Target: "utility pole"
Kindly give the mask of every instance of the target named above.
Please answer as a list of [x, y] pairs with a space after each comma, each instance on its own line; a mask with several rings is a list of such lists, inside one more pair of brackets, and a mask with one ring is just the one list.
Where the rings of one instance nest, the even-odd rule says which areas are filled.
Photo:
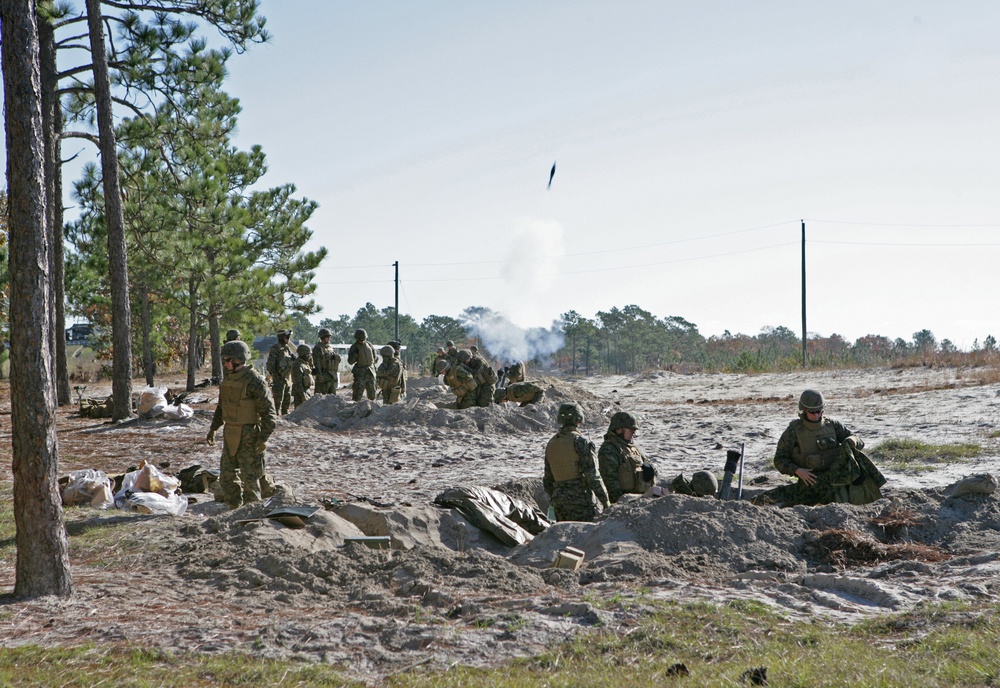
[[804, 219], [801, 222], [801, 285], [802, 319], [802, 364], [804, 368], [808, 367], [807, 358], [807, 336], [806, 313], [806, 245], [805, 224]]
[[394, 339], [398, 342], [400, 341], [399, 336], [399, 261], [394, 261], [395, 275], [395, 326], [394, 330], [395, 334]]

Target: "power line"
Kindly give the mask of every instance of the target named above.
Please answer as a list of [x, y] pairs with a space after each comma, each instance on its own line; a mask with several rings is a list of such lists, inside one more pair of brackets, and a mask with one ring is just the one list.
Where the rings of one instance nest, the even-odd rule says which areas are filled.
[[831, 244], [852, 245], [875, 246], [904, 247], [978, 247], [1000, 246], [1000, 242], [988, 243], [901, 243], [879, 242], [861, 242], [818, 240], [811, 240], [807, 243], [814, 244]]
[[806, 218], [805, 222], [812, 222], [847, 225], [866, 226], [901, 227], [926, 228], [993, 228], [1000, 227], [1000, 224], [921, 224], [899, 223], [887, 223], [865, 222], [813, 219]]

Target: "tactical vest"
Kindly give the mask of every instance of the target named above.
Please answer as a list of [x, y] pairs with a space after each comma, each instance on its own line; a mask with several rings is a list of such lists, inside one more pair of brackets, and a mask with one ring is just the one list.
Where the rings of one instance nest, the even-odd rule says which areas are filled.
[[332, 346], [319, 343], [313, 348], [314, 362], [317, 370], [333, 373], [337, 372], [339, 367], [339, 363], [336, 358], [334, 350]]
[[356, 342], [356, 353], [357, 353], [355, 365], [363, 367], [370, 367], [374, 365], [375, 357], [375, 353], [372, 345], [365, 341]]
[[618, 468], [619, 485], [624, 493], [643, 493], [651, 486], [642, 479], [641, 467], [643, 463], [643, 457], [639, 449], [633, 445], [625, 445], [622, 452], [623, 456]]
[[837, 440], [835, 426], [830, 422], [812, 423], [801, 421], [796, 429], [797, 447], [797, 452], [793, 451], [792, 459], [796, 464], [814, 471], [826, 471], [839, 456], [839, 444]]
[[580, 458], [575, 448], [574, 444], [577, 432], [560, 432], [550, 440], [546, 447], [545, 457], [555, 481], [560, 482], [581, 478], [580, 463]]
[[220, 401], [224, 423], [235, 425], [250, 425], [257, 424], [259, 420], [255, 401], [247, 396], [247, 390], [253, 375], [249, 368], [223, 378], [220, 388]]

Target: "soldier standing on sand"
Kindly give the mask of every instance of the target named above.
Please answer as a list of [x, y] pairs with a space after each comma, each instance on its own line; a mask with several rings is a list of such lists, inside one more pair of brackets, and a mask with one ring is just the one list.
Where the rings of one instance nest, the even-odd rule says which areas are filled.
[[395, 354], [394, 347], [387, 345], [381, 348], [380, 353], [382, 361], [377, 370], [376, 379], [376, 385], [382, 393], [383, 404], [392, 404], [398, 402], [401, 395], [401, 388], [403, 373], [401, 363]]
[[393, 348], [397, 360], [400, 366], [400, 380], [399, 384], [400, 388], [400, 398], [405, 397], [406, 393], [406, 370], [404, 362], [402, 361], [401, 352], [402, 345], [400, 341], [393, 340], [387, 343]]
[[313, 365], [311, 349], [308, 345], [302, 344], [297, 347], [298, 358], [293, 365], [291, 394], [293, 399], [295, 409], [312, 396], [312, 391], [314, 379], [312, 373]]
[[329, 329], [323, 328], [318, 333], [320, 340], [313, 348], [312, 352], [315, 375], [315, 394], [337, 394], [339, 368], [342, 358], [336, 352], [330, 343], [331, 335]]
[[592, 521], [596, 514], [594, 502], [595, 496], [605, 509], [611, 504], [597, 469], [596, 446], [578, 431], [578, 427], [584, 420], [582, 410], [577, 403], [563, 403], [559, 409], [558, 418], [561, 428], [546, 446], [543, 486], [550, 499], [558, 520]]
[[632, 441], [637, 431], [637, 421], [631, 413], [620, 411], [611, 416], [608, 430], [598, 452], [599, 469], [611, 502], [615, 503], [625, 494], [643, 494], [653, 486], [656, 476], [656, 471], [645, 455]]
[[298, 356], [290, 343], [292, 330], [278, 330], [277, 335], [277, 342], [270, 347], [266, 369], [271, 378], [273, 399], [278, 416], [288, 414], [291, 398], [292, 366]]
[[352, 400], [356, 402], [361, 400], [362, 396], [366, 393], [369, 400], [374, 400], [376, 396], [375, 378], [376, 372], [375, 368], [376, 352], [373, 345], [367, 339], [367, 333], [363, 328], [355, 331], [355, 341], [351, 346], [348, 353], [348, 362], [352, 367], [353, 380], [352, 389]]
[[273, 484], [265, 472], [265, 453], [268, 440], [276, 427], [276, 414], [273, 400], [264, 380], [252, 367], [245, 364], [250, 358], [250, 348], [241, 340], [224, 344], [221, 354], [224, 368], [227, 372], [220, 387], [219, 401], [207, 437], [207, 443], [214, 447], [217, 430], [223, 427], [223, 449], [220, 465], [220, 482], [225, 503], [232, 509], [273, 494]]

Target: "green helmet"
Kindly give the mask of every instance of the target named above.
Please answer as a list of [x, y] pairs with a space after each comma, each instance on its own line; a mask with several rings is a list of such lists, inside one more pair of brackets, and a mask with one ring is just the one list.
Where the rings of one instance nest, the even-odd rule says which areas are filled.
[[500, 404], [506, 401], [506, 389], [502, 388], [495, 390], [493, 395], [494, 403]]
[[389, 345], [384, 345], [380, 350], [380, 355], [384, 358], [389, 358], [391, 357], [396, 353], [393, 347]]
[[333, 336], [332, 335], [331, 333], [327, 328], [323, 328], [319, 330], [318, 335], [320, 338]]
[[238, 359], [244, 362], [250, 360], [251, 354], [249, 347], [245, 342], [237, 340], [226, 342], [221, 348], [221, 357], [228, 358]]
[[623, 411], [619, 411], [610, 418], [609, 432], [614, 432], [620, 429], [625, 428], [632, 429], [633, 431], [637, 429], [637, 420], [633, 414]]
[[242, 334], [238, 330], [234, 329], [229, 329], [226, 334], [226, 342], [240, 340]]
[[365, 329], [357, 329], [354, 334], [355, 340], [361, 341], [367, 339], [367, 333]]
[[472, 356], [471, 351], [464, 349], [459, 351], [457, 355], [458, 359], [462, 364], [467, 363], [471, 360]]
[[822, 411], [824, 407], [824, 398], [821, 392], [813, 389], [807, 389], [801, 394], [798, 406], [800, 412], [807, 411]]
[[292, 335], [292, 330], [288, 329], [281, 330], [277, 330], [276, 334], [278, 338], [283, 338], [281, 337], [290, 338]]
[[311, 350], [309, 346], [305, 344], [299, 344], [296, 350], [299, 356], [304, 356], [311, 355]]
[[718, 483], [716, 477], [709, 471], [705, 470], [701, 470], [693, 473], [690, 483], [691, 488], [696, 496], [714, 496], [718, 489]]
[[584, 421], [584, 416], [581, 408], [576, 402], [568, 402], [560, 405], [557, 417], [559, 423], [563, 425], [569, 424], [576, 425], [581, 425]]
[[435, 370], [437, 374], [442, 374], [449, 368], [447, 360], [443, 359], [439, 359], [435, 364]]

